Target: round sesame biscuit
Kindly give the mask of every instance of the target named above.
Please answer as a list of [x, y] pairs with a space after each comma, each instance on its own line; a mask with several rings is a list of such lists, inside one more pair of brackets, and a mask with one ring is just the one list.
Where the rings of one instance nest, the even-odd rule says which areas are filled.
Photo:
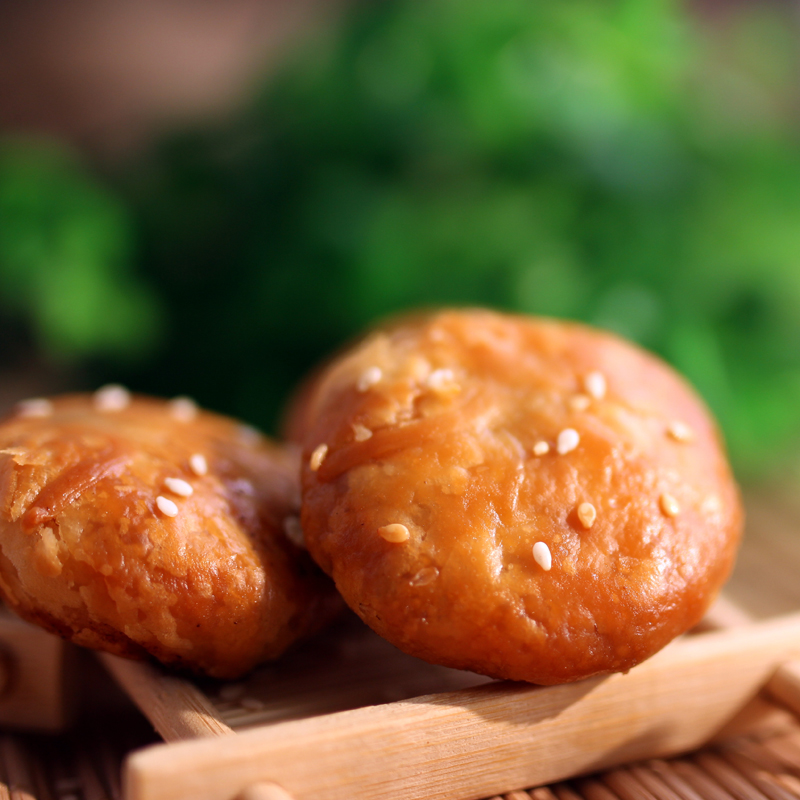
[[299, 497], [297, 453], [270, 443], [255, 431], [224, 417], [201, 411], [184, 397], [169, 402], [130, 395], [120, 387], [107, 387], [94, 394], [25, 401], [0, 424], [0, 596], [16, 613], [76, 643], [133, 658], [150, 654], [164, 663], [221, 678], [238, 677], [260, 662], [277, 656], [298, 638], [320, 626], [340, 603], [328, 579], [285, 533], [297, 519]]
[[429, 661], [503, 678], [553, 684], [631, 668], [699, 621], [731, 569], [742, 523], [740, 500], [715, 425], [700, 400], [675, 372], [656, 358], [614, 336], [576, 324], [472, 310], [443, 312], [396, 323], [372, 334], [327, 366], [303, 391], [288, 428], [303, 449], [302, 525], [310, 553], [333, 578], [344, 599], [374, 630], [405, 651]]

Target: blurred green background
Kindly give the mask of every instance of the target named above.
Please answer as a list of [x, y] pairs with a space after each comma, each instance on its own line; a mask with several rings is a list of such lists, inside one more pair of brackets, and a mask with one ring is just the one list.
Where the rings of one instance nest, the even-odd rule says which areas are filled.
[[401, 309], [448, 304], [472, 304], [583, 320], [620, 332], [662, 355], [688, 376], [720, 418], [739, 475], [748, 481], [800, 473], [800, 167], [798, 22], [788, 6], [761, 2], [737, 4], [714, 14], [669, 0], [386, 0], [349, 6], [309, 32], [238, 110], [221, 118], [171, 126], [123, 157], [94, 158], [62, 141], [8, 133], [0, 143], [0, 321], [6, 370], [32, 360], [60, 376], [60, 384], [86, 389], [111, 380], [157, 395], [183, 394], [273, 432], [289, 392], [307, 369], [374, 320]]

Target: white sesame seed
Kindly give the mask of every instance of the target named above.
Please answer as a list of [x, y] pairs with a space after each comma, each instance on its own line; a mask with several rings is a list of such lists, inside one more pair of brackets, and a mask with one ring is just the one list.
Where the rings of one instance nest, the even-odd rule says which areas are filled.
[[424, 383], [427, 387], [435, 391], [441, 391], [451, 389], [458, 389], [458, 385], [455, 382], [455, 378], [453, 370], [448, 368], [440, 368], [431, 372]]
[[208, 471], [208, 466], [206, 458], [201, 453], [194, 453], [189, 459], [189, 468], [196, 476], [201, 477], [206, 475]]
[[433, 566], [428, 566], [421, 569], [409, 580], [409, 584], [414, 587], [422, 587], [430, 584], [439, 576], [439, 571], [437, 567]]
[[364, 370], [357, 382], [357, 388], [359, 392], [364, 392], [381, 381], [383, 374], [381, 369], [376, 366], [371, 366]]
[[596, 519], [597, 515], [595, 507], [591, 503], [585, 502], [578, 505], [577, 514], [582, 526], [588, 530], [592, 527]]
[[115, 384], [111, 384], [98, 389], [95, 393], [93, 399], [94, 405], [97, 410], [103, 412], [113, 412], [123, 410], [130, 404], [131, 398], [130, 393], [125, 387]]
[[533, 450], [534, 455], [538, 456], [542, 456], [547, 454], [550, 450], [550, 446], [548, 442], [541, 440], [543, 441], [539, 441], [534, 445]]
[[587, 393], [597, 400], [601, 400], [605, 397], [607, 389], [607, 382], [604, 374], [598, 371], [592, 371], [585, 376], [584, 381], [584, 387]]
[[178, 507], [172, 500], [160, 495], [156, 499], [156, 504], [161, 513], [169, 517], [175, 517], [178, 513]]
[[324, 443], [317, 446], [310, 456], [309, 465], [310, 469], [315, 472], [320, 468], [328, 453], [328, 445]]
[[716, 495], [712, 494], [705, 499], [702, 504], [702, 509], [705, 514], [716, 514], [720, 512], [722, 508], [722, 504], [720, 498]]
[[372, 437], [373, 433], [370, 429], [360, 424], [356, 423], [352, 425], [355, 441], [360, 442], [366, 441]]
[[26, 418], [43, 418], [52, 415], [54, 408], [50, 400], [43, 398], [31, 398], [20, 401], [16, 406], [16, 415]]
[[676, 499], [671, 495], [667, 493], [662, 493], [659, 498], [659, 505], [662, 512], [669, 517], [675, 517], [680, 511], [680, 507]]
[[587, 409], [591, 402], [591, 398], [585, 394], [578, 394], [571, 397], [568, 402], [570, 409], [574, 411], [583, 411]]
[[580, 441], [580, 437], [577, 431], [571, 428], [566, 428], [559, 433], [557, 439], [557, 452], [561, 455], [566, 454], [576, 449]]
[[168, 406], [169, 414], [178, 421], [183, 422], [191, 422], [197, 417], [199, 410], [197, 405], [193, 399], [183, 396], [178, 396], [169, 401]]
[[552, 558], [550, 550], [546, 543], [539, 541], [534, 544], [532, 549], [534, 559], [539, 566], [545, 571], [550, 571], [552, 564]]
[[165, 485], [170, 492], [182, 497], [188, 497], [192, 495], [194, 490], [191, 484], [181, 478], [171, 477], [167, 477], [164, 481]]
[[387, 541], [393, 543], [399, 543], [407, 541], [410, 537], [410, 533], [408, 529], [405, 525], [398, 523], [393, 523], [379, 528], [378, 532], [381, 537]]
[[300, 519], [294, 515], [290, 515], [283, 519], [283, 529], [288, 540], [297, 547], [305, 549], [306, 545]]
[[681, 443], [688, 443], [693, 441], [694, 437], [694, 433], [690, 426], [683, 422], [678, 420], [675, 420], [670, 423], [667, 428], [667, 434], [674, 440]]

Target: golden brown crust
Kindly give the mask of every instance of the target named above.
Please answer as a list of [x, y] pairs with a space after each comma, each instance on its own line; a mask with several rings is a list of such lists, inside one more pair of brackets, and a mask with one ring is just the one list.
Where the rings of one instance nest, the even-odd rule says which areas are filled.
[[440, 313], [377, 332], [330, 365], [305, 392], [289, 428], [303, 446], [303, 527], [310, 553], [333, 578], [348, 604], [373, 628], [403, 650], [429, 660], [498, 677], [550, 684], [631, 668], [699, 621], [731, 569], [743, 519], [739, 499], [715, 426], [695, 393], [664, 363], [613, 336], [578, 325], [474, 311]]
[[235, 677], [279, 653], [328, 618], [335, 604], [329, 583], [303, 551], [288, 541], [283, 529], [286, 518], [298, 513], [297, 454], [272, 444], [251, 429], [223, 417], [199, 411], [186, 401], [171, 403], [110, 391], [25, 403], [0, 425], [0, 596], [21, 615], [76, 643], [132, 657], [150, 654], [169, 664], [218, 677]]

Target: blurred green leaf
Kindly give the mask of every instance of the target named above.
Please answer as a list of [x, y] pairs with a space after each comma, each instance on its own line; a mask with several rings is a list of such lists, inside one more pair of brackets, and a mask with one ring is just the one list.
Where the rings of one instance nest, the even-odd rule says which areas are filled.
[[[253, 364], [263, 371], [263, 394], [272, 404], [281, 395], [272, 382], [291, 381], [317, 359], [378, 317], [412, 307], [441, 304], [473, 304], [583, 319], [629, 336], [672, 360], [701, 390], [724, 423], [739, 470], [753, 475], [780, 461], [800, 438], [800, 417], [794, 412], [800, 355], [800, 158], [790, 115], [781, 112], [796, 55], [791, 36], [762, 64], [756, 54], [770, 45], [763, 33], [777, 23], [762, 7], [731, 23], [723, 34], [701, 30], [678, 2], [626, 0], [600, 4], [575, 0], [555, 4], [528, 0], [398, 0], [358, 6], [332, 31], [297, 55], [248, 112], [229, 126], [162, 151], [148, 166], [162, 190], [137, 198], [154, 276], [170, 266], [176, 240], [186, 242], [179, 259], [199, 258], [204, 273], [231, 276], [232, 288], [215, 283], [218, 330], [238, 331], [227, 391], [238, 385], [237, 370], [248, 370], [248, 401], [213, 396], [267, 425], [275, 407], [258, 403]], [[736, 103], [750, 103], [754, 85], [763, 88], [757, 125], [732, 123]], [[183, 315], [178, 293], [192, 289], [174, 270], [170, 304], [175, 318]], [[181, 234], [188, 218], [204, 221], [196, 241]], [[207, 345], [220, 361], [232, 341]], [[225, 253], [224, 264], [210, 265], [204, 252]], [[208, 204], [222, 211], [206, 227]], [[186, 163], [195, 164], [203, 180], [186, 173]], [[164, 207], [174, 224], [164, 225]]]
[[131, 267], [132, 238], [127, 213], [122, 202], [107, 190], [102, 189], [68, 153], [52, 145], [8, 141], [0, 143], [0, 304], [6, 313], [29, 320], [42, 351], [59, 360], [73, 360], [102, 354], [121, 358], [140, 357], [153, 347], [159, 332], [159, 314], [155, 298]]
[[[120, 349], [125, 335], [140, 348], [153, 328], [145, 287], [157, 287], [169, 328], [154, 356], [127, 376], [136, 387], [161, 393], [189, 392], [205, 403], [273, 429], [281, 403], [308, 368], [381, 316], [420, 306], [470, 303], [585, 320], [628, 335], [676, 364], [703, 393], [722, 423], [740, 474], [753, 478], [796, 460], [800, 433], [800, 155], [795, 121], [799, 38], [796, 22], [776, 5], [755, 3], [735, 10], [715, 29], [698, 22], [678, 0], [496, 0], [387, 0], [356, 5], [292, 56], [249, 108], [219, 127], [176, 134], [114, 176], [111, 195], [72, 164], [55, 184], [53, 162], [45, 159], [47, 178], [27, 171], [1, 209], [15, 218], [14, 237], [0, 233], [1, 301], [7, 309], [31, 316], [48, 348], [94, 353], [100, 344]], [[42, 263], [62, 263], [70, 279], [50, 282]], [[117, 361], [107, 361], [106, 372], [121, 378]]]

